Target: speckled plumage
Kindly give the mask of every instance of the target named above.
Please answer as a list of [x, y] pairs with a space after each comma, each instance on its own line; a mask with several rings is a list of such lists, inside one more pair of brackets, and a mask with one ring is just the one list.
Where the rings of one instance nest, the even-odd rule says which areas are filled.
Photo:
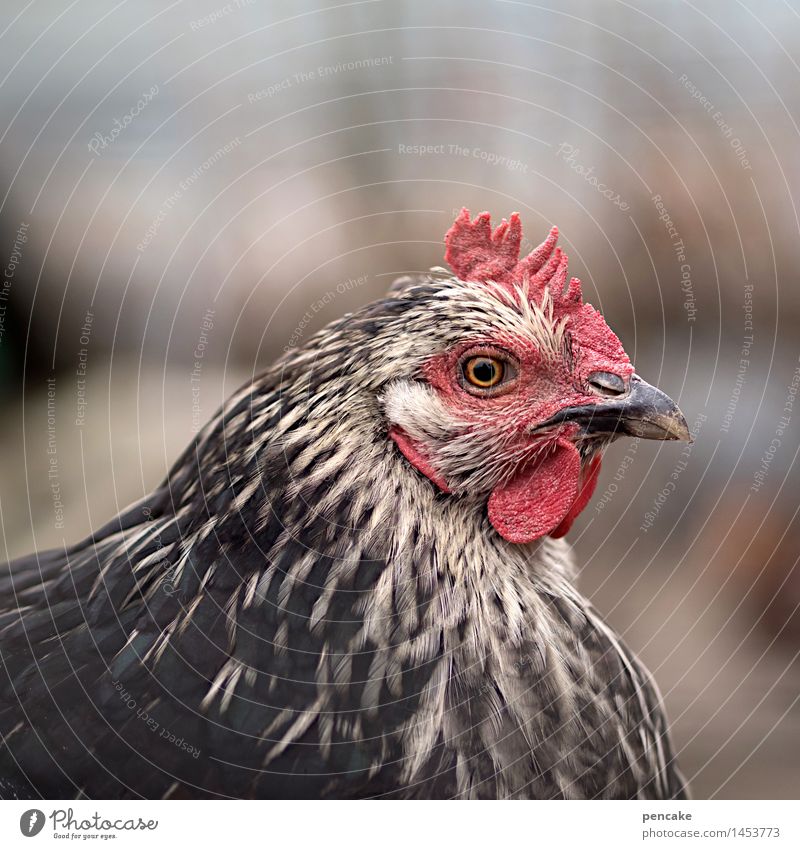
[[[485, 286], [436, 274], [406, 281], [389, 297], [335, 322], [233, 397], [199, 435], [155, 493], [76, 547], [17, 560], [0, 572], [0, 797], [232, 796], [241, 797], [676, 798], [686, 791], [674, 763], [661, 701], [646, 671], [575, 589], [568, 544], [546, 536], [522, 546], [505, 541], [486, 516], [486, 493], [509, 469], [491, 462], [490, 438], [474, 432], [447, 458], [455, 420], [436, 420], [436, 397], [417, 376], [431, 353], [503, 325], [545, 347], [559, 331], [525, 301], [504, 300]], [[409, 464], [386, 433], [396, 420], [440, 440], [453, 492], [444, 493]], [[574, 355], [555, 341], [554, 356]]]

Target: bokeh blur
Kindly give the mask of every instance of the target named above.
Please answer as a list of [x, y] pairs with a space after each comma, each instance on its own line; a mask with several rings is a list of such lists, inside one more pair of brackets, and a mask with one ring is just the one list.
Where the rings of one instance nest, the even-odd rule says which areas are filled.
[[800, 793], [800, 544], [798, 451], [800, 428], [800, 286], [798, 280], [800, 169], [800, 6], [793, 0], [626, 1], [622, 0], [354, 0], [196, 0], [192, 2], [4, 0], [0, 34], [0, 402], [0, 560], [77, 540], [157, 485], [183, 446], [228, 395], [289, 345], [299, 344], [327, 321], [382, 295], [395, 275], [443, 264], [442, 236], [461, 205], [499, 218], [518, 209], [531, 244], [555, 222], [588, 299], [602, 310], [644, 377], [677, 398], [696, 438], [690, 447], [621, 440], [609, 451], [595, 498], [572, 532], [583, 590], [649, 665], [666, 699], [682, 764], [697, 798], [799, 797]]

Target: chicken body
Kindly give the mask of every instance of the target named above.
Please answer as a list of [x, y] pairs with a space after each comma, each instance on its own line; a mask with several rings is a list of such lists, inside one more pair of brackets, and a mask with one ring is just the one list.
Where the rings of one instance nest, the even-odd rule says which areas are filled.
[[[10, 564], [0, 574], [0, 797], [115, 797], [682, 798], [685, 785], [675, 765], [660, 698], [646, 671], [574, 587], [569, 545], [544, 533], [528, 542], [510, 541], [502, 521], [487, 515], [487, 496], [507, 480], [508, 463], [491, 461], [493, 447], [516, 451], [507, 421], [501, 431], [465, 425], [466, 407], [449, 415], [432, 382], [420, 378], [432, 356], [498, 329], [542, 337], [535, 314], [478, 285], [435, 274], [330, 326], [232, 398], [185, 452], [160, 490], [72, 549], [38, 554]], [[615, 435], [582, 433], [576, 442], [582, 465], [590, 462]], [[412, 454], [408, 433], [427, 451]]]

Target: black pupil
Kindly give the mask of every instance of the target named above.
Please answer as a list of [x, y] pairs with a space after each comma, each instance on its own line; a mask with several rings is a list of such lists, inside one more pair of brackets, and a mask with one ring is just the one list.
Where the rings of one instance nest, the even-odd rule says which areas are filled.
[[495, 379], [496, 371], [496, 367], [494, 363], [487, 359], [481, 359], [475, 363], [472, 370], [475, 380], [481, 383], [490, 383]]

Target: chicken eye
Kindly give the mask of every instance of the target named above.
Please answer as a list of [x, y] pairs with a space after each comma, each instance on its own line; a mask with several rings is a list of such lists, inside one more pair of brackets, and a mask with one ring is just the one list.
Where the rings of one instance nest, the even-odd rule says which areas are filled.
[[491, 388], [497, 385], [502, 381], [505, 374], [505, 364], [500, 360], [487, 356], [476, 356], [467, 360], [463, 365], [463, 370], [466, 380], [473, 386], [483, 389]]

